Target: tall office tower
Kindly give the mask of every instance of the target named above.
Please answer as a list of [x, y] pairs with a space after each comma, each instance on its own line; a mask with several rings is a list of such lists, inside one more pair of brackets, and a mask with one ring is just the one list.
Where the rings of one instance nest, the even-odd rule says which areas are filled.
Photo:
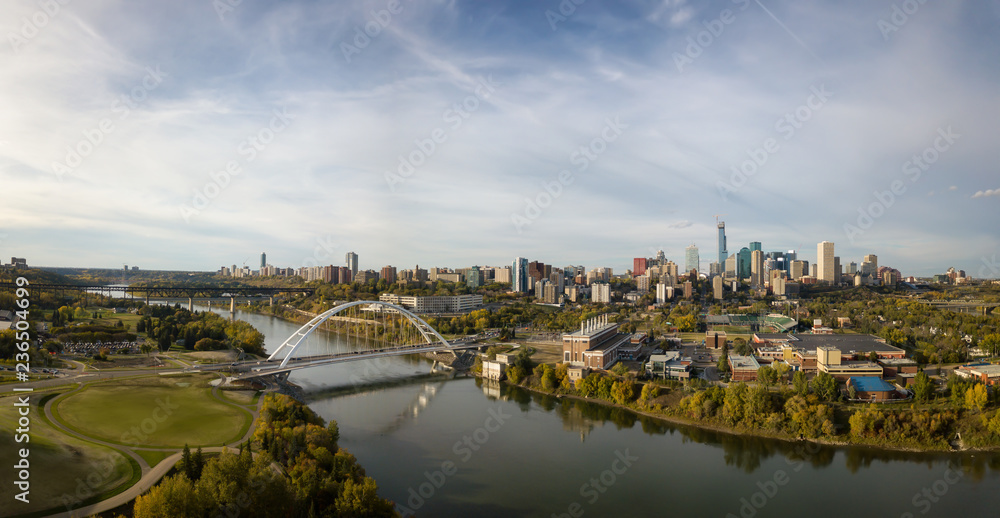
[[685, 248], [685, 269], [688, 273], [692, 270], [699, 270], [699, 264], [700, 260], [698, 247], [693, 244]]
[[647, 258], [634, 258], [633, 264], [634, 264], [632, 273], [633, 277], [637, 277], [645, 274], [647, 267]]
[[877, 275], [878, 271], [878, 259], [876, 255], [872, 254], [868, 254], [863, 257], [862, 270], [862, 274], [873, 275], [871, 276]]
[[527, 293], [529, 288], [528, 273], [528, 261], [526, 258], [516, 257], [513, 262], [511, 271], [512, 285], [512, 292]]
[[858, 273], [858, 264], [853, 261], [849, 263], [847, 272], [848, 274], [853, 276], [854, 274]]
[[737, 272], [739, 280], [749, 279], [751, 274], [751, 249], [744, 247], [740, 249], [737, 255]]
[[771, 268], [777, 270], [787, 271], [788, 267], [787, 261], [785, 257], [785, 253], [776, 251], [774, 252], [770, 252], [765, 255], [766, 258], [772, 259]]
[[786, 259], [788, 264], [790, 265], [793, 261], [797, 260], [797, 254], [795, 250], [788, 250], [785, 254]]
[[724, 263], [719, 263], [714, 261], [709, 264], [709, 277], [720, 275], [723, 273]]
[[834, 243], [826, 241], [817, 244], [817, 281], [834, 282]]
[[818, 270], [818, 264], [814, 263], [810, 265], [810, 276], [816, 279], [820, 278], [819, 277]]
[[261, 255], [260, 267], [263, 269], [267, 266], [266, 260], [266, 253], [262, 252]]
[[738, 258], [737, 254], [731, 254], [727, 259], [725, 263], [724, 275], [726, 279], [736, 279], [738, 274]]
[[723, 281], [721, 276], [714, 277], [712, 282], [713, 288], [713, 298], [718, 301], [723, 299]]
[[761, 242], [755, 241], [754, 242], [750, 242], [750, 251], [762, 251], [762, 249]]
[[764, 266], [763, 262], [764, 258], [764, 253], [760, 250], [753, 250], [751, 253], [751, 286], [757, 288], [763, 287]]
[[478, 288], [484, 284], [484, 279], [483, 271], [477, 266], [472, 266], [469, 270], [466, 279], [466, 285], [470, 288]]
[[663, 266], [666, 262], [665, 254], [663, 250], [658, 250], [657, 254], [656, 255], [656, 261], [658, 266]]
[[725, 231], [725, 222], [718, 222], [718, 261], [720, 265], [724, 265], [728, 255]]
[[833, 275], [833, 284], [839, 285], [841, 281], [842, 269], [840, 260], [840, 256], [835, 256], [833, 262], [834, 263], [833, 270], [834, 270]]
[[352, 279], [357, 274], [358, 270], [358, 255], [353, 252], [348, 252], [345, 257], [346, 267], [351, 270]]
[[809, 270], [809, 266], [808, 261], [796, 260], [791, 263], [789, 275], [792, 280], [795, 281], [799, 280], [802, 277], [808, 275]]

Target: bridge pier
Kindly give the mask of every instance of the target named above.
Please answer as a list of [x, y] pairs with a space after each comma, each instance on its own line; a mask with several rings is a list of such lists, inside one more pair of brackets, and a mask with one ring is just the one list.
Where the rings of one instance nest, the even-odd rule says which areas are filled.
[[230, 312], [231, 314], [235, 315], [236, 307], [235, 301], [235, 297], [231, 297]]
[[149, 306], [150, 302], [149, 295], [148, 292], [145, 297], [145, 302], [146, 306]]
[[269, 296], [269, 306], [273, 307], [273, 296]]
[[193, 298], [189, 296], [188, 307], [189, 312], [193, 312]]

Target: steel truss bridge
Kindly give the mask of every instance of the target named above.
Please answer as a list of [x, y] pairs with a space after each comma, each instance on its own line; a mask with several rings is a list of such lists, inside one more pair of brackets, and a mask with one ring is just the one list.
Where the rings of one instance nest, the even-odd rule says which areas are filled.
[[[294, 370], [324, 365], [377, 358], [423, 353], [446, 353], [452, 358], [459, 357], [455, 352], [480, 347], [476, 342], [449, 342], [420, 317], [399, 306], [381, 301], [355, 301], [339, 305], [316, 316], [290, 336], [264, 361], [238, 362], [230, 366], [241, 372], [233, 378], [246, 379], [286, 374]], [[321, 340], [306, 340], [318, 328], [328, 329], [338, 337], [349, 336], [353, 343], [349, 344], [339, 338], [333, 343], [316, 343]]]

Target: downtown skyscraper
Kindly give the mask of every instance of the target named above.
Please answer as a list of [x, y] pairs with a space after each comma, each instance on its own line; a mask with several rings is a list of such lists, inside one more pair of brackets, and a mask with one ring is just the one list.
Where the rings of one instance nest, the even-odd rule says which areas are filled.
[[725, 221], [721, 221], [717, 223], [718, 229], [718, 261], [720, 265], [724, 265], [728, 257], [725, 229]]
[[699, 270], [699, 265], [700, 261], [698, 248], [693, 244], [685, 248], [685, 271], [689, 272], [692, 270]]

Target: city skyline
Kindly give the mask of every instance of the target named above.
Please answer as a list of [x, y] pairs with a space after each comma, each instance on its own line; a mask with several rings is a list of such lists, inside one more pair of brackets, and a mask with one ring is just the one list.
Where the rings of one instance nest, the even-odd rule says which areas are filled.
[[0, 51], [0, 65], [14, 80], [0, 86], [0, 103], [8, 128], [0, 136], [0, 181], [10, 195], [0, 209], [0, 253], [44, 266], [110, 267], [124, 263], [155, 269], [208, 271], [266, 250], [274, 265], [339, 264], [347, 251], [358, 252], [365, 270], [389, 264], [508, 264], [513, 256], [626, 270], [634, 257], [654, 257], [658, 249], [680, 265], [687, 245], [698, 244], [703, 272], [715, 254], [716, 214], [724, 214], [729, 254], [759, 240], [765, 250], [796, 250], [808, 260], [818, 241], [834, 242], [843, 266], [870, 253], [907, 274], [927, 276], [952, 267], [997, 278], [995, 218], [1000, 189], [994, 170], [993, 122], [1000, 114], [996, 25], [1000, 2], [922, 4], [912, 13], [897, 13], [891, 4], [822, 2], [774, 6], [747, 1], [591, 2], [561, 13], [559, 2], [455, 2], [403, 3], [391, 14], [384, 3], [243, 2], [227, 10], [196, 1], [136, 7], [125, 4], [68, 4], [47, 15], [36, 3], [14, 2], [0, 16], [9, 38]]

